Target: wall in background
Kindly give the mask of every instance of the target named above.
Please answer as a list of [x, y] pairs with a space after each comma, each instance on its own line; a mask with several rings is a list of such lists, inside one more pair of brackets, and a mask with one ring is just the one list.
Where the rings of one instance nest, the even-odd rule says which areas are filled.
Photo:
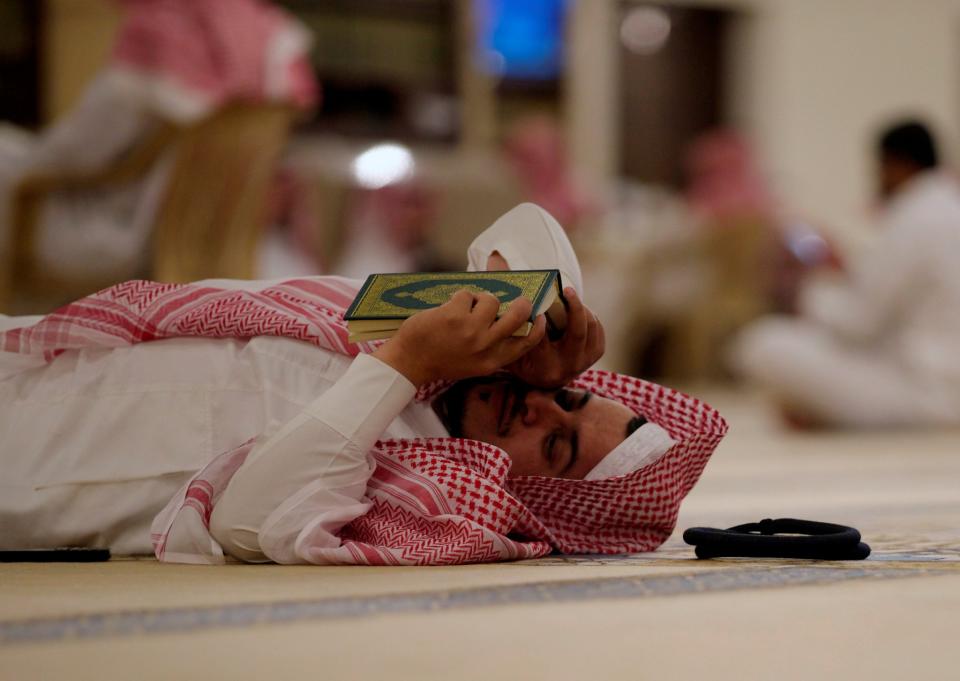
[[69, 109], [78, 99], [91, 79], [104, 63], [109, 53], [119, 18], [119, 14], [115, 4], [107, 0], [45, 0], [43, 36], [44, 53], [41, 62], [43, 73], [43, 117], [46, 122], [51, 121]]
[[39, 125], [41, 116], [40, 105], [39, 67], [40, 61], [40, 17], [42, 6], [31, 0], [6, 0], [0, 4], [0, 120], [31, 128]]
[[957, 162], [954, 143], [960, 124], [960, 3], [955, 0], [803, 0], [758, 0], [746, 24], [736, 80], [745, 84], [741, 100], [730, 99], [731, 116], [750, 130], [766, 157], [776, 186], [791, 206], [810, 217], [823, 217], [826, 228], [842, 239], [856, 240], [865, 235], [874, 188], [873, 143], [877, 128], [902, 115], [920, 115], [936, 127], [946, 159]]
[[[958, 160], [954, 144], [960, 131], [960, 0], [671, 0], [665, 3], [735, 9], [728, 41], [726, 118], [740, 125], [755, 142], [781, 196], [792, 211], [819, 221], [842, 240], [856, 241], [864, 235], [873, 189], [871, 143], [876, 128], [894, 116], [916, 113], [936, 124], [948, 160]], [[581, 0], [573, 5], [569, 28], [568, 65], [562, 93], [570, 146], [583, 172], [598, 182], [611, 179], [620, 166], [617, 19], [621, 0]], [[71, 106], [106, 57], [117, 21], [117, 10], [110, 0], [45, 0], [44, 117], [48, 121]]]
[[[783, 201], [792, 212], [817, 221], [842, 241], [857, 242], [865, 235], [873, 193], [872, 139], [878, 126], [899, 115], [916, 114], [932, 121], [940, 135], [947, 160], [957, 161], [954, 144], [960, 125], [960, 0], [668, 0], [662, 4], [711, 7], [734, 10], [728, 37], [726, 117], [753, 139]], [[618, 37], [617, 15], [622, 0], [580, 0], [571, 37], [576, 62], [568, 73], [566, 104], [571, 147], [581, 168], [598, 183], [611, 179], [620, 166], [616, 41]]]

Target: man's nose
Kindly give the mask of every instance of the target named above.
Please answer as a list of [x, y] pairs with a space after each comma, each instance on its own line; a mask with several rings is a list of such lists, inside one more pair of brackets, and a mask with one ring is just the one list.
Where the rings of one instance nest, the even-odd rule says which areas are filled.
[[525, 426], [532, 426], [544, 421], [559, 422], [570, 415], [555, 402], [553, 394], [534, 390], [527, 394], [525, 402], [525, 410], [522, 417], [522, 421]]

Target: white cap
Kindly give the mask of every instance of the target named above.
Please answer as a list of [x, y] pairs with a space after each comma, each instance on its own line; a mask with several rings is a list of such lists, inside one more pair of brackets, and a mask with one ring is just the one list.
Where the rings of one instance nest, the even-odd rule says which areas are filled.
[[627, 474], [653, 463], [666, 453], [676, 443], [662, 426], [648, 422], [641, 426], [610, 452], [585, 476], [584, 480], [599, 480]]
[[562, 227], [546, 210], [532, 203], [522, 203], [503, 215], [475, 239], [468, 249], [468, 271], [485, 270], [488, 256], [495, 251], [499, 252], [512, 269], [560, 269], [563, 286], [572, 286], [582, 298], [584, 293], [582, 274], [575, 252]]

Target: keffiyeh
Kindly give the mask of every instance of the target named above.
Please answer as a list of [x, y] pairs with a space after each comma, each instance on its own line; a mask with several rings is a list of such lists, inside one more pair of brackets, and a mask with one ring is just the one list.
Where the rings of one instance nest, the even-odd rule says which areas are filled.
[[318, 97], [318, 88], [308, 58], [312, 38], [301, 24], [281, 10], [261, 0], [120, 0], [124, 10], [113, 48], [111, 64], [114, 74], [133, 96], [151, 103], [155, 109], [182, 123], [190, 122], [231, 101], [284, 101], [303, 109], [314, 107]]

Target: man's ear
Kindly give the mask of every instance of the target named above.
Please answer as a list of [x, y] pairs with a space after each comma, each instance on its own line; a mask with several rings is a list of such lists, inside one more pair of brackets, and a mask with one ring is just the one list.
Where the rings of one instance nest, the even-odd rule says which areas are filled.
[[495, 251], [487, 258], [486, 271], [505, 271], [510, 269], [508, 263], [498, 251]]

